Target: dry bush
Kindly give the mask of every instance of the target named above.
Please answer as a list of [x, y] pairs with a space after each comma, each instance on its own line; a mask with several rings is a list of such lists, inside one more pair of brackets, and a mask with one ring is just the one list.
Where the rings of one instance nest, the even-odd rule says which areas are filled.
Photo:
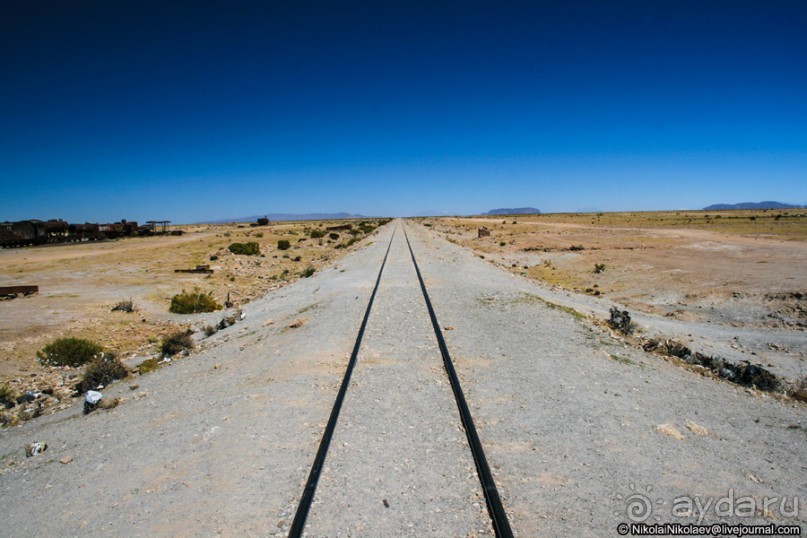
[[90, 362], [95, 356], [100, 354], [103, 350], [102, 346], [95, 342], [86, 339], [67, 337], [69, 338], [60, 338], [46, 345], [37, 355], [42, 364], [53, 366], [67, 366], [76, 367]]
[[233, 243], [228, 246], [228, 248], [233, 254], [242, 255], [260, 255], [260, 245], [256, 242], [248, 242], [246, 243]]
[[192, 331], [188, 330], [182, 330], [184, 331], [179, 331], [165, 337], [161, 346], [161, 351], [164, 356], [172, 356], [178, 353], [186, 350], [190, 350], [194, 348], [194, 343], [192, 337]]
[[87, 365], [81, 381], [75, 388], [81, 393], [95, 389], [100, 386], [105, 386], [117, 379], [121, 379], [127, 376], [129, 372], [119, 359], [113, 355], [108, 355], [94, 359]]
[[118, 302], [112, 309], [112, 311], [119, 311], [127, 313], [132, 313], [136, 311], [136, 306], [131, 299], [123, 300]]
[[628, 311], [621, 311], [616, 307], [612, 307], [610, 310], [610, 318], [608, 321], [609, 326], [625, 335], [629, 335], [633, 333], [636, 327], [635, 323], [631, 321], [631, 317]]
[[222, 305], [216, 302], [212, 296], [212, 292], [204, 293], [197, 289], [189, 293], [184, 290], [179, 294], [173, 296], [170, 303], [169, 312], [180, 314], [187, 314], [211, 312], [222, 309]]

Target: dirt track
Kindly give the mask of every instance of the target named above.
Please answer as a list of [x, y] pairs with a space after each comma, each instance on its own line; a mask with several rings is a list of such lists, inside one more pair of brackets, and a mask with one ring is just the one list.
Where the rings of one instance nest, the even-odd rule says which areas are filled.
[[[770, 397], [721, 381], [701, 377], [650, 354], [628, 348], [541, 300], [548, 288], [498, 269], [421, 227], [409, 223], [410, 236], [515, 532], [520, 536], [612, 536], [618, 523], [628, 521], [626, 499], [637, 490], [657, 501], [650, 519], [685, 523], [698, 519], [672, 516], [670, 503], [679, 496], [724, 497], [733, 488], [735, 496], [807, 498], [804, 404]], [[82, 416], [78, 401], [71, 409], [0, 432], [0, 487], [8, 535], [284, 535], [292, 518], [385, 249], [396, 222], [381, 228], [372, 244], [342, 259], [337, 265], [246, 305], [246, 320], [207, 339], [199, 352], [136, 380], [137, 390], [122, 382], [104, 391], [107, 397], [127, 398], [118, 408]], [[488, 534], [474, 478], [457, 424], [433, 335], [426, 334], [425, 305], [418, 299], [399, 239], [395, 238], [389, 273], [383, 278], [346, 406], [311, 514], [310, 535], [375, 535], [380, 529], [389, 534], [427, 536]], [[804, 514], [791, 517], [777, 507], [749, 518], [705, 516], [704, 521], [806, 523]], [[35, 440], [49, 443], [47, 452], [27, 459], [22, 446]], [[388, 428], [381, 422], [384, 409], [398, 414]]]

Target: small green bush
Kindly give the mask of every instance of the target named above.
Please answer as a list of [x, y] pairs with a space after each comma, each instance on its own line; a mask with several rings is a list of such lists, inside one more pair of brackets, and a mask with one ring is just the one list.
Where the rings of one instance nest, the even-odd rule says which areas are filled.
[[209, 337], [216, 333], [219, 329], [215, 326], [213, 325], [208, 325], [204, 328], [204, 332], [207, 337]]
[[606, 267], [605, 264], [598, 264], [600, 263], [596, 264], [595, 263], [595, 267], [594, 272], [598, 274], [599, 274], [604, 272]]
[[300, 275], [304, 278], [308, 278], [312, 276], [315, 272], [315, 270], [313, 267], [309, 267]]
[[188, 330], [182, 330], [165, 337], [161, 346], [161, 351], [164, 356], [171, 356], [185, 350], [190, 350], [194, 348], [194, 343], [192, 337], [192, 332]]
[[188, 314], [210, 312], [219, 310], [223, 307], [212, 298], [212, 292], [205, 293], [201, 292], [197, 289], [190, 293], [183, 290], [181, 294], [174, 295], [171, 300], [171, 304], [169, 308], [169, 312], [180, 314]]
[[95, 389], [101, 385], [105, 386], [115, 380], [125, 378], [129, 373], [127, 369], [117, 357], [111, 355], [93, 359], [87, 366], [81, 381], [76, 388], [80, 393]]
[[290, 242], [287, 240], [278, 240], [277, 244], [277, 248], [280, 250], [288, 250], [291, 246]]
[[258, 243], [254, 242], [249, 242], [245, 243], [234, 243], [230, 244], [228, 248], [233, 254], [242, 255], [260, 255], [260, 247]]
[[337, 240], [339, 238], [339, 234], [335, 232], [332, 232], [328, 234], [329, 238], [333, 240]]
[[67, 337], [69, 338], [60, 338], [46, 345], [41, 351], [37, 352], [38, 357], [42, 363], [51, 366], [67, 366], [76, 367], [87, 363], [93, 360], [94, 356], [99, 355], [103, 350], [102, 346], [95, 342], [86, 339]]
[[149, 372], [157, 370], [159, 367], [159, 361], [155, 358], [150, 358], [145, 360], [138, 366], [138, 370], [141, 375]]
[[322, 230], [318, 229], [315, 230], [313, 230], [310, 234], [311, 239], [317, 239], [322, 238], [324, 237], [326, 232]]

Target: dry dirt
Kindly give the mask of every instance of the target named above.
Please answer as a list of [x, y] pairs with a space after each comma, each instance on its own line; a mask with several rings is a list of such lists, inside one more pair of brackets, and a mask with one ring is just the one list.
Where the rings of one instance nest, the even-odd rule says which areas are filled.
[[[699, 331], [727, 343], [718, 347], [703, 346], [741, 360], [769, 364], [794, 382], [807, 376], [804, 336], [807, 325], [807, 214], [804, 210], [763, 211], [621, 213], [425, 219], [421, 221], [452, 242], [472, 250], [481, 257], [513, 273], [547, 284], [562, 297], [559, 302], [602, 318], [613, 303], [627, 309], [662, 336], [675, 336], [691, 343]], [[477, 237], [477, 228], [484, 226], [491, 232], [489, 237]], [[605, 266], [601, 272], [595, 272], [597, 264]]]
[[[27, 390], [39, 390], [77, 376], [79, 371], [45, 368], [36, 361], [36, 352], [55, 338], [70, 336], [90, 339], [101, 343], [105, 349], [135, 362], [155, 354], [163, 336], [197, 321], [197, 317], [168, 313], [170, 299], [174, 294], [195, 289], [210, 293], [223, 306], [228, 299], [236, 310], [252, 300], [299, 278], [308, 267], [318, 269], [358, 247], [341, 248], [353, 236], [344, 231], [336, 231], [339, 237], [310, 238], [310, 231], [348, 223], [344, 221], [277, 223], [255, 228], [244, 224], [177, 226], [185, 235], [128, 238], [112, 241], [0, 250], [0, 286], [39, 285], [39, 294], [0, 301], [0, 385], [8, 383], [17, 394]], [[232, 242], [259, 242], [262, 256], [235, 255], [226, 249]], [[132, 300], [137, 308], [135, 313], [113, 312], [112, 307], [122, 300]], [[207, 264], [215, 271], [211, 274], [176, 273], [174, 269], [192, 269], [199, 264]], [[278, 250], [277, 241], [287, 239], [292, 247], [284, 251]]]

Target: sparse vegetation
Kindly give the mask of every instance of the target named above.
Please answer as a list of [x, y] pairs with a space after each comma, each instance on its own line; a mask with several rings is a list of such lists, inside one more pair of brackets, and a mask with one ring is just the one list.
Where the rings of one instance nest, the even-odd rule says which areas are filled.
[[169, 311], [177, 314], [189, 314], [210, 312], [219, 310], [223, 307], [212, 296], [212, 292], [205, 293], [197, 289], [189, 293], [184, 290], [179, 294], [173, 296], [171, 300]]
[[332, 240], [336, 240], [340, 237], [338, 233], [334, 232], [332, 232], [328, 234], [328, 237]]
[[291, 246], [290, 242], [287, 240], [278, 240], [277, 244], [277, 248], [280, 250], [288, 250]]
[[616, 307], [612, 307], [610, 310], [610, 317], [607, 324], [612, 328], [626, 335], [629, 335], [633, 333], [636, 327], [635, 322], [632, 321], [629, 312], [625, 310], [621, 311]]
[[16, 398], [16, 392], [7, 384], [3, 384], [5, 385], [0, 386], [0, 405], [3, 405], [7, 403], [14, 402]]
[[604, 272], [606, 267], [605, 264], [597, 263], [596, 262], [594, 270], [594, 273], [599, 274], [600, 274]]
[[187, 350], [192, 350], [194, 347], [194, 343], [192, 337], [192, 332], [189, 330], [182, 330], [184, 331], [179, 331], [165, 337], [161, 346], [161, 351], [164, 356], [172, 356], [180, 352]]
[[322, 238], [325, 236], [326, 232], [320, 229], [316, 229], [312, 231], [311, 230], [310, 237], [313, 239], [317, 239]]
[[217, 327], [213, 325], [207, 325], [204, 329], [204, 334], [208, 337], [212, 336], [214, 334], [218, 331]]
[[66, 338], [60, 338], [46, 345], [37, 355], [42, 364], [53, 366], [67, 366], [76, 367], [81, 366], [91, 361], [95, 356], [100, 354], [103, 350], [101, 345], [93, 341], [79, 338], [68, 337]]
[[132, 313], [136, 311], [136, 307], [134, 303], [131, 299], [123, 300], [118, 302], [112, 309], [112, 311], [119, 311], [127, 313]]
[[101, 386], [105, 386], [115, 380], [125, 378], [129, 373], [121, 361], [113, 354], [108, 356], [100, 356], [92, 360], [87, 366], [81, 381], [75, 388], [81, 393], [95, 389]]
[[138, 370], [141, 375], [149, 372], [157, 370], [159, 367], [159, 361], [155, 358], [150, 358], [145, 360], [138, 366]]
[[248, 242], [246, 243], [233, 243], [228, 246], [228, 248], [233, 254], [242, 255], [260, 255], [260, 245], [256, 242]]
[[300, 274], [304, 278], [308, 278], [312, 276], [315, 272], [315, 269], [312, 267], [308, 267], [308, 268]]

